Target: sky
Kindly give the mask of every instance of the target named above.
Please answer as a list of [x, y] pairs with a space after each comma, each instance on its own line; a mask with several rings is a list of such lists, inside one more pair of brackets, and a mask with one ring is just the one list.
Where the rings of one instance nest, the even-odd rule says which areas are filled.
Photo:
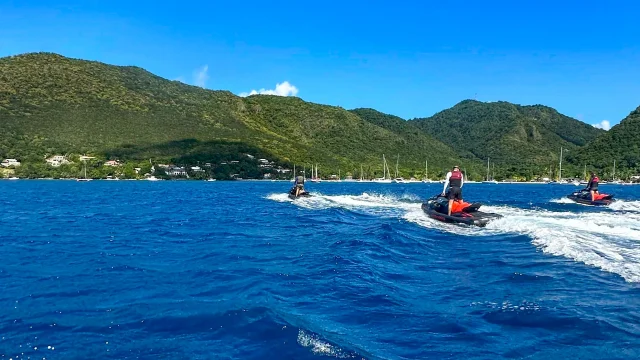
[[191, 1], [162, 3], [158, 1], [95, 1], [1, 0], [0, 5], [0, 57], [42, 51], [117, 65], [136, 65], [162, 77], [216, 90], [228, 90], [243, 97], [254, 92], [299, 97], [306, 101], [350, 108], [369, 107], [407, 119], [430, 116], [463, 100], [506, 101], [524, 105], [542, 104], [553, 107], [563, 114], [606, 129], [616, 124], [640, 105], [640, 1], [532, 1], [390, 1], [368, 0], [307, 2], [297, 1]]

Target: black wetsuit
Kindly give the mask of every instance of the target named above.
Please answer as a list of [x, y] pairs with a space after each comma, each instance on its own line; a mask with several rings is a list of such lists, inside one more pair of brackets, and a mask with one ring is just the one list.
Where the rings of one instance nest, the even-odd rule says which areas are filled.
[[592, 175], [590, 179], [586, 189], [588, 191], [598, 191], [599, 179], [596, 175]]

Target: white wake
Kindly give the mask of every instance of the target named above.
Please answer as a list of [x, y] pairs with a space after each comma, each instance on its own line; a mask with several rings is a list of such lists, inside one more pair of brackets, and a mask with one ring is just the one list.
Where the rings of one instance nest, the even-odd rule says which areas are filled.
[[295, 200], [289, 199], [288, 194], [272, 194], [267, 197], [268, 199], [283, 202], [291, 202], [296, 205], [305, 208], [317, 210], [331, 208], [343, 208], [349, 210], [370, 214], [393, 216], [397, 217], [410, 210], [420, 210], [420, 198], [414, 195], [407, 195], [400, 197], [385, 195], [364, 193], [360, 195], [325, 195], [318, 193], [314, 193], [313, 196], [306, 198], [302, 197]]
[[608, 206], [611, 209], [618, 211], [623, 211], [636, 212], [640, 213], [640, 201], [633, 201], [617, 200], [613, 202]]
[[553, 203], [564, 204], [579, 204], [565, 197], [562, 198], [554, 199], [553, 199], [549, 201]]
[[482, 206], [481, 211], [502, 214], [503, 218], [491, 222], [484, 228], [443, 223], [430, 218], [421, 210], [421, 204], [411, 196], [400, 198], [394, 196], [362, 193], [362, 195], [341, 195], [331, 196], [319, 194], [310, 198], [291, 200], [284, 194], [274, 194], [267, 197], [272, 200], [291, 202], [298, 206], [310, 209], [323, 209], [337, 207], [385, 217], [398, 217], [422, 227], [468, 236], [484, 236], [500, 234], [521, 234], [529, 236], [532, 240], [532, 244], [549, 254], [565, 257], [619, 275], [629, 282], [640, 282], [640, 201], [619, 201], [601, 211], [580, 213], [552, 211], [541, 209], [524, 209], [506, 206]]
[[[631, 201], [625, 200], [617, 199], [605, 208], [603, 206], [603, 210], [607, 208], [616, 211], [640, 212], [640, 201]], [[586, 205], [577, 203], [565, 197], [561, 198], [555, 199], [550, 200], [551, 203], [563, 204], [567, 204], [587, 206], [592, 206], [590, 205]]]

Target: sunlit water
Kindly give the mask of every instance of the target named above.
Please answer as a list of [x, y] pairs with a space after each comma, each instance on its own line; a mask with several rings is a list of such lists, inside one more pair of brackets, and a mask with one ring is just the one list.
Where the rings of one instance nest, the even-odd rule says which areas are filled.
[[483, 228], [444, 224], [426, 217], [419, 206], [422, 200], [443, 190], [439, 184], [309, 183], [306, 188], [316, 196], [293, 201], [287, 198], [288, 182], [262, 182], [0, 181], [0, 250], [3, 258], [0, 264], [0, 359], [309, 359], [336, 358], [397, 359], [454, 358], [477, 359], [627, 359], [640, 357], [640, 186], [601, 185], [601, 192], [614, 193], [619, 200], [608, 208], [579, 205], [562, 198], [577, 187], [566, 185], [515, 185], [469, 184], [464, 187], [465, 200], [484, 203], [481, 210], [505, 215]]

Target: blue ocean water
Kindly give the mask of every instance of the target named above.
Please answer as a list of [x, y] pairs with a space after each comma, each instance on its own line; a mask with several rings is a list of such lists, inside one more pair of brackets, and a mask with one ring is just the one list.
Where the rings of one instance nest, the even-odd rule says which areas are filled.
[[420, 210], [420, 201], [441, 191], [442, 184], [310, 183], [306, 186], [316, 197], [291, 201], [285, 194], [291, 184], [286, 182], [48, 181], [0, 181], [0, 285], [0, 359], [461, 359], [627, 359], [640, 357], [640, 186], [601, 185], [601, 192], [613, 193], [622, 200], [607, 208], [586, 207], [562, 199], [576, 187], [567, 185], [465, 184], [465, 200], [483, 202], [483, 210], [502, 213], [505, 217], [482, 229], [446, 224], [430, 219]]

